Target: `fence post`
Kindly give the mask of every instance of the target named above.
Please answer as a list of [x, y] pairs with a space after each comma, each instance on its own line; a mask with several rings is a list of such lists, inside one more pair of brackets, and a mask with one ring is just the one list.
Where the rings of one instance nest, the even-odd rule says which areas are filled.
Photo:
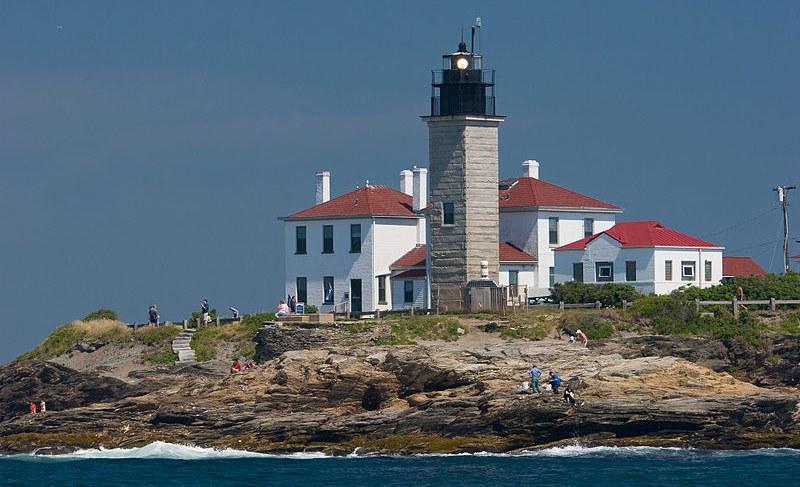
[[136, 322], [135, 321], [133, 327], [135, 332], [136, 331], [138, 330], [138, 323]]
[[188, 326], [188, 320], [184, 319], [183, 322], [183, 329], [186, 330]]
[[198, 317], [196, 321], [196, 326], [198, 330], [200, 328], [201, 318]]
[[773, 297], [771, 297], [770, 300], [770, 307], [773, 312], [776, 310], [775, 298]]
[[733, 300], [733, 310], [734, 317], [738, 322], [739, 316], [739, 303], [738, 301], [735, 297]]
[[414, 309], [412, 305], [409, 309], [409, 314], [410, 316], [414, 316]]
[[601, 308], [601, 303], [599, 300], [595, 302], [595, 309], [600, 310]]
[[376, 309], [376, 319], [380, 319], [380, 309]]
[[216, 326], [219, 327], [220, 325], [220, 319], [218, 315], [216, 318]]
[[695, 298], [696, 307], [696, 311], [699, 313], [700, 309], [700, 302], [699, 298]]
[[563, 300], [559, 302], [559, 307], [560, 313], [563, 313], [564, 311], [564, 302]]

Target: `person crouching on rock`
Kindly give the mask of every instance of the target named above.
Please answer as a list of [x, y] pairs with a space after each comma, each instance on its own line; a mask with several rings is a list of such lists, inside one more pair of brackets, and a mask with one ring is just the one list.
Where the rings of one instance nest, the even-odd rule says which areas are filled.
[[237, 358], [231, 368], [231, 373], [233, 373], [240, 372], [242, 369], [241, 365], [238, 360]]
[[35, 402], [32, 402], [30, 405], [30, 412], [31, 414], [35, 414], [37, 412], [37, 408]]
[[585, 333], [584, 334], [581, 330], [577, 330], [576, 334], [581, 338], [582, 342], [585, 347], [588, 347], [588, 338]]
[[548, 382], [551, 386], [554, 394], [558, 394], [559, 393], [558, 389], [561, 384], [561, 380], [557, 374], [552, 371], [549, 372], [549, 377]]
[[564, 401], [574, 407], [576, 404], [575, 394], [571, 386], [571, 385], [568, 384], [563, 394]]

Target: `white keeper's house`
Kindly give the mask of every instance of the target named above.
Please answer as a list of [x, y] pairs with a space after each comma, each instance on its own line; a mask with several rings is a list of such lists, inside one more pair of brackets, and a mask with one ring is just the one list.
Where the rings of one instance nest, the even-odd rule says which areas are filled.
[[618, 223], [606, 230], [559, 247], [555, 251], [556, 282], [562, 283], [572, 281], [601, 284], [611, 282], [617, 282], [632, 285], [642, 293], [667, 294], [681, 286], [690, 285], [704, 287], [718, 284], [723, 276], [723, 248], [713, 244], [668, 228], [656, 221]]
[[[280, 219], [285, 223], [285, 293], [296, 296], [297, 301], [315, 305], [324, 313], [338, 305], [338, 312], [347, 309], [354, 312], [429, 307], [426, 221], [421, 210], [427, 207], [427, 169], [416, 168], [400, 172], [399, 191], [386, 186], [367, 185], [330, 200], [330, 172], [316, 173], [316, 205]], [[523, 176], [498, 182], [499, 230], [499, 284], [510, 286], [510, 294], [521, 302], [526, 296], [547, 296], [556, 276], [553, 250], [558, 246], [612, 227], [621, 208], [538, 179], [539, 164], [535, 161], [524, 161]]]

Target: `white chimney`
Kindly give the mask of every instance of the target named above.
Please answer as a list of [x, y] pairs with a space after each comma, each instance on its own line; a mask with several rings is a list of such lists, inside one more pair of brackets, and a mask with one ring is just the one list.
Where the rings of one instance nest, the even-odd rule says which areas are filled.
[[419, 211], [427, 206], [427, 168], [417, 168], [416, 165], [413, 169], [413, 211]]
[[400, 174], [400, 191], [410, 196], [413, 196], [412, 176], [412, 172], [409, 170], [403, 170]]
[[483, 260], [481, 261], [480, 262], [480, 273], [481, 279], [485, 280], [489, 280], [489, 276], [488, 261], [484, 260]]
[[314, 203], [318, 205], [330, 200], [330, 171], [319, 171], [315, 173], [316, 181], [316, 203]]
[[539, 163], [534, 160], [527, 160], [522, 163], [523, 169], [523, 177], [526, 177], [538, 179], [539, 177]]

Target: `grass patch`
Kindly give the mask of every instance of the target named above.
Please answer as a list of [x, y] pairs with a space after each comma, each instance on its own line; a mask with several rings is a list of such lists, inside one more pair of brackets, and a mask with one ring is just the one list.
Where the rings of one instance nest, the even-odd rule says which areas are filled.
[[468, 330], [460, 324], [460, 322], [455, 319], [442, 316], [422, 316], [402, 316], [392, 318], [390, 323], [391, 327], [391, 332], [390, 337], [378, 344], [398, 345], [401, 344], [416, 344], [414, 339], [456, 341], [460, 336], [458, 329], [462, 329], [464, 334]]
[[180, 327], [168, 326], [155, 327], [151, 325], [139, 327], [137, 331], [133, 332], [133, 339], [146, 345], [160, 345], [166, 343], [170, 343], [181, 331]]
[[131, 341], [131, 332], [126, 325], [118, 321], [103, 319], [97, 319], [89, 322], [78, 320], [62, 325], [55, 330], [39, 345], [32, 350], [21, 355], [14, 360], [47, 360], [65, 353], [69, 352], [78, 340], [89, 339], [98, 341], [123, 343]]
[[155, 364], [172, 364], [179, 359], [177, 355], [170, 349], [160, 350], [148, 353], [142, 355], [142, 361]]
[[615, 329], [613, 324], [614, 316], [608, 313], [602, 312], [585, 312], [583, 313], [573, 313], [565, 314], [561, 320], [562, 326], [575, 335], [578, 329], [587, 335], [587, 339], [594, 340], [608, 338], [614, 335]]
[[542, 313], [538, 310], [527, 312], [522, 312], [510, 315], [506, 318], [510, 326], [500, 328], [500, 336], [508, 339], [523, 338], [530, 340], [540, 340], [546, 337], [548, 332], [553, 326], [545, 321], [546, 313]]
[[107, 320], [118, 321], [119, 319], [118, 313], [110, 309], [101, 308], [88, 314], [87, 316], [83, 318], [83, 321], [92, 321], [102, 319]]
[[206, 361], [216, 358], [218, 345], [224, 342], [237, 342], [236, 352], [241, 358], [250, 359], [255, 355], [255, 344], [252, 340], [265, 321], [270, 321], [274, 319], [274, 313], [260, 313], [251, 315], [245, 315], [240, 322], [227, 323], [218, 327], [200, 327], [193, 335], [190, 345], [194, 351], [198, 361]]
[[782, 333], [792, 334], [796, 334], [800, 333], [800, 313], [792, 313], [788, 318], [784, 320], [779, 323], [779, 328]]

